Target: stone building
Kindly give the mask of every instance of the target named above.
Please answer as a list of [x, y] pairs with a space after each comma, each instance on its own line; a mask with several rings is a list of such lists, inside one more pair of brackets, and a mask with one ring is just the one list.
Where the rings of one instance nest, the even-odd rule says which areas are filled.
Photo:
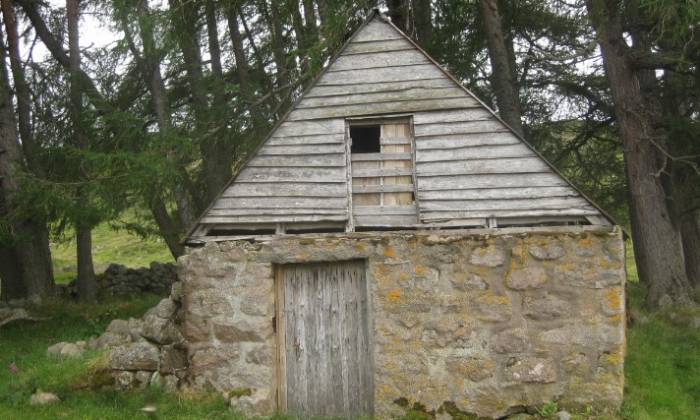
[[384, 17], [375, 13], [367, 20], [280, 122], [189, 234], [187, 255], [178, 260], [182, 286], [181, 331], [187, 343], [188, 380], [193, 386], [211, 387], [232, 397], [238, 406], [253, 413], [291, 412], [302, 416], [371, 414], [385, 419], [411, 407], [446, 416], [462, 413], [498, 417], [555, 400], [562, 406], [591, 406], [615, 410], [622, 401], [625, 341], [624, 248], [621, 229], [481, 102]]

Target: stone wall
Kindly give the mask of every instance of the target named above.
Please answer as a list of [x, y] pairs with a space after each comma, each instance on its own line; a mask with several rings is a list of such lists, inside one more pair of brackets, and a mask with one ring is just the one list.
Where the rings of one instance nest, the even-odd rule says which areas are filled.
[[[96, 275], [97, 287], [99, 296], [126, 296], [144, 293], [152, 293], [160, 295], [167, 295], [173, 283], [177, 282], [177, 272], [175, 264], [152, 262], [149, 267], [131, 268], [118, 264], [110, 264], [104, 272]], [[77, 283], [75, 279], [67, 285], [57, 285], [57, 294], [62, 297], [77, 298]]]
[[374, 351], [375, 412], [380, 418], [400, 414], [406, 404], [420, 403], [427, 411], [472, 413], [482, 416], [497, 417], [555, 400], [563, 407], [592, 405], [605, 409], [617, 409], [622, 401], [625, 342], [624, 248], [620, 229], [595, 227], [555, 227], [459, 231], [363, 233], [289, 236], [211, 243], [191, 250], [179, 260], [179, 276], [183, 286], [182, 315], [189, 362], [188, 381], [198, 387], [210, 387], [236, 396], [235, 403], [248, 412], [268, 413], [275, 410], [275, 340], [271, 320], [274, 314], [273, 275], [274, 264], [365, 258], [368, 266]]

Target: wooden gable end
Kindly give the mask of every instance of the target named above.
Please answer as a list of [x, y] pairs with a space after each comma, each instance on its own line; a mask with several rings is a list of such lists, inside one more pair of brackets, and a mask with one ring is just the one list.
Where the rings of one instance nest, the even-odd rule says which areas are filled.
[[199, 221], [199, 226], [243, 226], [251, 224], [345, 224], [351, 216], [351, 198], [347, 120], [352, 118], [401, 116], [410, 118], [414, 144], [415, 198], [419, 224], [478, 226], [493, 225], [493, 220], [499, 219], [499, 225], [525, 223], [529, 220], [552, 221], [587, 220], [592, 223], [610, 224], [602, 212], [571, 185], [525, 142], [514, 134], [493, 112], [456, 82], [410, 40], [382, 17], [375, 15], [353, 36], [330, 65], [287, 114], [245, 166]]

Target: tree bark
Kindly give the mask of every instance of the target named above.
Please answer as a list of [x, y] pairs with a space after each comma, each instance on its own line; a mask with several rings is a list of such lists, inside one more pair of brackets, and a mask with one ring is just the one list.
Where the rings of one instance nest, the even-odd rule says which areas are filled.
[[25, 298], [27, 294], [25, 286], [23, 283], [21, 266], [18, 262], [18, 257], [15, 251], [14, 247], [6, 245], [0, 245], [0, 301], [7, 302], [12, 300]]
[[522, 121], [522, 114], [519, 94], [510, 63], [506, 37], [503, 31], [501, 17], [499, 12], [497, 0], [480, 0], [484, 28], [487, 40], [489, 57], [492, 69], [491, 81], [496, 98], [500, 117], [520, 136], [524, 136]]
[[407, 20], [408, 16], [407, 9], [407, 0], [387, 0], [388, 13], [387, 14], [393, 24], [401, 30], [408, 33]]
[[433, 34], [433, 29], [431, 17], [431, 4], [430, 0], [413, 0], [413, 13], [415, 25], [415, 32], [418, 43], [424, 48], [428, 49], [431, 46]]
[[[88, 148], [88, 141], [83, 129], [82, 114], [82, 92], [80, 71], [81, 67], [79, 40], [79, 7], [78, 0], [66, 0], [66, 10], [68, 33], [70, 81], [71, 116], [75, 146], [80, 149]], [[77, 259], [77, 282], [78, 298], [84, 302], [96, 302], [97, 289], [92, 256], [92, 241], [91, 232], [92, 226], [81, 220], [75, 220]], [[90, 202], [84, 191], [79, 189], [76, 199], [77, 202]]]
[[[17, 195], [20, 188], [16, 172], [25, 166], [25, 162], [19, 140], [16, 124], [11, 90], [5, 62], [5, 55], [3, 49], [0, 67], [0, 151], [0, 186], [12, 232], [14, 252], [21, 277], [23, 288], [24, 297], [41, 300], [52, 295], [54, 283], [50, 252], [48, 245], [48, 235], [45, 224], [32, 218], [27, 218], [14, 213]], [[11, 273], [12, 267], [5, 269], [3, 274]]]
[[191, 94], [197, 132], [202, 133], [203, 137], [200, 142], [200, 149], [202, 153], [203, 175], [205, 187], [205, 201], [210, 202], [214, 200], [221, 190], [231, 178], [233, 157], [221, 148], [226, 139], [219, 139], [214, 133], [217, 120], [211, 118], [211, 110], [208, 104], [206, 88], [203, 77], [198, 25], [200, 8], [197, 3], [183, 0], [169, 0], [179, 46], [182, 52], [185, 65], [187, 79]]
[[667, 206], [663, 187], [659, 178], [660, 168], [657, 157], [658, 149], [654, 143], [652, 122], [654, 118], [645, 106], [638, 79], [630, 64], [617, 2], [613, 0], [588, 0], [587, 5], [589, 17], [595, 28], [612, 94], [625, 157], [627, 178], [631, 196], [631, 207], [634, 238], [635, 256], [641, 280], [648, 285], [647, 305], [655, 307], [665, 303], [686, 303], [690, 301], [691, 288], [686, 272], [680, 235], [673, 225]]
[[40, 149], [33, 136], [31, 118], [31, 95], [29, 87], [27, 83], [21, 60], [16, 16], [13, 5], [11, 0], [2, 1], [2, 11], [6, 24], [10, 64], [14, 83], [17, 102], [17, 115], [19, 126], [19, 132], [26, 161], [29, 169], [36, 173], [39, 173], [40, 167], [38, 160], [40, 153]]
[[273, 55], [276, 69], [276, 74], [277, 88], [280, 92], [280, 104], [282, 110], [286, 111], [289, 107], [291, 103], [291, 78], [290, 76], [283, 36], [283, 22], [278, 14], [277, 5], [273, 3], [272, 7], [268, 7], [266, 0], [260, 0], [258, 3], [261, 13], [270, 26]]

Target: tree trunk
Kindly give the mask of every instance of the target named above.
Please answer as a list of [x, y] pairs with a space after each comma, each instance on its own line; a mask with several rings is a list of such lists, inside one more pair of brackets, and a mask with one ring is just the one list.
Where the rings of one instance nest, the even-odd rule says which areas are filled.
[[[19, 191], [19, 185], [16, 174], [17, 169], [24, 167], [25, 163], [17, 131], [11, 90], [3, 52], [0, 67], [0, 150], [4, 151], [0, 155], [0, 187], [11, 226], [14, 243], [14, 252], [21, 275], [24, 297], [41, 300], [52, 295], [53, 291], [53, 272], [48, 244], [48, 233], [41, 221], [23, 218], [13, 213], [16, 195]], [[10, 268], [2, 271], [9, 273], [14, 269]]]
[[387, 14], [393, 24], [401, 30], [408, 33], [407, 20], [408, 16], [407, 9], [407, 0], [387, 0], [388, 13]]
[[429, 49], [431, 45], [433, 34], [433, 29], [431, 17], [431, 4], [430, 0], [413, 0], [413, 12], [416, 38], [419, 44], [424, 48]]
[[5, 245], [0, 245], [0, 301], [6, 302], [12, 300], [25, 298], [27, 294], [26, 288], [22, 280], [22, 271], [14, 247]]
[[615, 111], [620, 130], [626, 164], [626, 173], [631, 196], [631, 205], [635, 252], [635, 256], [641, 280], [647, 284], [648, 290], [646, 301], [649, 306], [655, 307], [665, 303], [686, 303], [690, 301], [691, 288], [686, 272], [680, 235], [673, 225], [666, 203], [663, 187], [658, 175], [660, 169], [651, 124], [654, 118], [644, 104], [637, 77], [633, 71], [628, 58], [617, 2], [613, 0], [587, 0], [589, 17], [596, 31], [615, 106]]
[[197, 132], [201, 133], [203, 137], [200, 142], [200, 150], [202, 151], [203, 173], [205, 188], [205, 201], [211, 203], [230, 179], [232, 174], [232, 156], [224, 151], [221, 146], [223, 142], [214, 133], [214, 125], [220, 122], [211, 118], [211, 110], [208, 105], [207, 92], [203, 76], [198, 26], [200, 9], [198, 3], [181, 0], [169, 0], [178, 42], [183, 55], [187, 79], [191, 94]]
[[[82, 126], [82, 92], [80, 72], [81, 65], [79, 41], [79, 7], [78, 0], [66, 0], [66, 11], [68, 32], [70, 83], [71, 115], [75, 147], [83, 149], [88, 148], [88, 142]], [[82, 220], [75, 220], [76, 230], [77, 264], [78, 268], [77, 279], [78, 298], [84, 302], [96, 302], [96, 282], [92, 257], [92, 247], [91, 232], [92, 226], [88, 225]], [[90, 202], [84, 191], [79, 191], [76, 198], [78, 202]]]
[[496, 98], [500, 117], [519, 135], [524, 136], [521, 107], [517, 86], [510, 63], [506, 37], [503, 31], [501, 18], [498, 8], [498, 0], [480, 0], [484, 28], [487, 40], [489, 57], [492, 69], [491, 81]]
[[287, 60], [287, 56], [284, 44], [283, 33], [283, 22], [278, 14], [277, 5], [273, 3], [269, 10], [266, 0], [261, 0], [258, 2], [261, 13], [270, 26], [273, 55], [276, 69], [276, 74], [277, 88], [280, 92], [280, 100], [281, 108], [284, 112], [288, 109], [291, 103], [291, 80]]
[[159, 230], [165, 241], [171, 253], [176, 259], [180, 256], [184, 255], [184, 247], [180, 240], [180, 231], [179, 227], [175, 225], [170, 217], [162, 200], [155, 198], [151, 204], [151, 211], [159, 227]]
[[243, 97], [247, 102], [252, 102], [254, 94], [250, 80], [250, 72], [244, 49], [242, 36], [239, 29], [238, 14], [237, 9], [230, 7], [226, 9], [227, 17], [227, 21], [232, 44], [236, 67], [236, 72]]
[[19, 132], [26, 161], [28, 166], [33, 172], [38, 173], [40, 169], [38, 159], [40, 153], [40, 149], [33, 136], [31, 122], [31, 95], [29, 87], [26, 81], [25, 75], [21, 60], [16, 16], [11, 0], [2, 0], [2, 12], [6, 23], [10, 64], [14, 83], [17, 102], [17, 114], [19, 126]]

